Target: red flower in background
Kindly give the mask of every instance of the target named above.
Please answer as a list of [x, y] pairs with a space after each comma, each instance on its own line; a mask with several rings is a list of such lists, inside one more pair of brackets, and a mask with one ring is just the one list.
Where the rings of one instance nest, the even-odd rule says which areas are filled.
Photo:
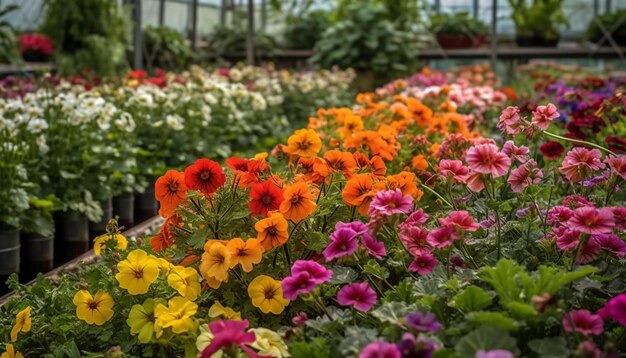
[[41, 34], [33, 34], [24, 34], [19, 37], [19, 50], [21, 54], [23, 54], [28, 51], [37, 52], [43, 54], [47, 56], [52, 56], [54, 53], [54, 46], [52, 40], [46, 36]]
[[187, 167], [184, 171], [185, 183], [189, 190], [199, 190], [206, 195], [212, 194], [225, 183], [226, 178], [221, 167], [217, 162], [202, 158], [197, 160], [194, 164]]
[[550, 141], [543, 144], [539, 147], [539, 149], [543, 156], [550, 159], [555, 159], [560, 157], [563, 153], [565, 149], [564, 146], [557, 142], [554, 141]]
[[248, 202], [248, 206], [253, 215], [260, 215], [267, 216], [268, 212], [278, 210], [281, 204], [284, 199], [282, 190], [268, 180], [264, 182], [252, 185], [250, 195], [252, 199]]

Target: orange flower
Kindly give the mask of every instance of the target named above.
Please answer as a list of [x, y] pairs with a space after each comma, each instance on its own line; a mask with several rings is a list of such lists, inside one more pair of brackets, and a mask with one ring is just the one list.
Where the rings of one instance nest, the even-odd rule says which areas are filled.
[[227, 242], [227, 247], [231, 254], [231, 268], [235, 267], [237, 264], [241, 265], [244, 272], [250, 272], [253, 268], [253, 264], [257, 264], [261, 262], [264, 248], [257, 239], [249, 239], [244, 241], [240, 238], [234, 238]]
[[424, 155], [420, 154], [417, 155], [413, 157], [411, 162], [413, 169], [420, 171], [424, 171], [428, 169], [429, 165]]
[[337, 150], [331, 150], [324, 153], [324, 158], [327, 162], [330, 169], [335, 172], [342, 172], [346, 178], [349, 178], [354, 172], [356, 168], [356, 163], [352, 154], [348, 152], [344, 152]]
[[371, 173], [374, 178], [380, 179], [384, 178], [386, 171], [386, 166], [383, 160], [378, 156], [374, 156], [371, 160], [366, 157], [363, 153], [359, 152], [354, 152], [353, 156], [357, 164], [357, 168]]
[[345, 187], [342, 192], [342, 199], [349, 205], [358, 207], [360, 215], [366, 215], [371, 201], [374, 195], [373, 188], [373, 178], [368, 174], [356, 174], [347, 182]]
[[409, 195], [415, 198], [416, 200], [420, 200], [424, 193], [418, 188], [417, 183], [417, 179], [415, 174], [407, 171], [403, 171], [396, 175], [390, 176], [387, 179], [387, 186], [392, 190], [397, 188], [401, 190], [403, 195]]
[[343, 139], [350, 136], [355, 132], [363, 130], [363, 122], [360, 116], [352, 115], [346, 117], [343, 121], [343, 127], [339, 129], [340, 134]]
[[157, 235], [150, 239], [150, 244], [155, 252], [157, 252], [168, 248], [172, 246], [174, 242], [174, 227], [182, 227], [183, 225], [180, 215], [174, 214], [167, 218], [165, 222], [161, 227]]
[[255, 229], [258, 233], [257, 237], [258, 241], [263, 247], [265, 251], [268, 251], [274, 247], [282, 245], [288, 240], [288, 223], [281, 213], [275, 212], [269, 217], [258, 221], [255, 225]]
[[299, 182], [286, 186], [285, 187], [283, 193], [285, 199], [280, 206], [280, 211], [286, 219], [291, 220], [297, 223], [308, 216], [315, 211], [317, 204], [312, 200], [313, 196], [310, 191], [308, 184], [304, 182]]
[[184, 173], [174, 170], [168, 170], [164, 175], [158, 178], [155, 184], [155, 195], [160, 204], [159, 214], [164, 217], [168, 217], [171, 216], [176, 208], [182, 201], [186, 199], [186, 195], [187, 187], [185, 183], [185, 178]]
[[288, 138], [288, 144], [284, 151], [289, 154], [293, 155], [297, 155], [301, 157], [313, 157], [322, 149], [322, 143], [317, 133], [311, 129], [300, 129]]
[[326, 161], [318, 157], [313, 157], [311, 158], [299, 158], [298, 162], [299, 166], [303, 169], [304, 179], [312, 182], [319, 185], [328, 177], [330, 173], [330, 169]]
[[412, 114], [415, 121], [417, 125], [423, 128], [424, 127], [428, 126], [431, 120], [433, 113], [431, 109], [423, 104], [419, 100], [412, 98], [407, 98], [406, 101], [407, 107]]

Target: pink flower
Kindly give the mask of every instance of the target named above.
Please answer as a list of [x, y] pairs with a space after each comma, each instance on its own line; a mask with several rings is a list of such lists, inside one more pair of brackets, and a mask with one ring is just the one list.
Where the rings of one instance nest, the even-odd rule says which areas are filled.
[[460, 211], [451, 211], [446, 218], [439, 218], [440, 224], [444, 226], [448, 226], [460, 229], [460, 230], [472, 232], [478, 230], [479, 226], [467, 211], [462, 210]]
[[449, 246], [456, 240], [460, 239], [460, 235], [453, 229], [447, 226], [445, 226], [436, 229], [430, 232], [427, 237], [427, 242], [434, 247], [439, 248], [443, 248]]
[[594, 235], [592, 238], [593, 241], [599, 245], [601, 249], [620, 258], [626, 256], [626, 244], [621, 238], [616, 235], [612, 234], [602, 234], [598, 235]]
[[245, 345], [255, 342], [255, 334], [252, 332], [245, 332], [249, 325], [249, 320], [219, 320], [209, 324], [209, 329], [214, 336], [209, 345], [201, 353], [200, 358], [209, 358], [215, 353], [222, 349], [237, 345], [247, 354], [252, 358], [261, 357], [251, 349]]
[[626, 230], [626, 207], [611, 207], [612, 212], [613, 211], [615, 223], [615, 228], [618, 230]]
[[581, 233], [577, 231], [570, 229], [566, 227], [559, 227], [553, 229], [553, 234], [556, 238], [556, 244], [558, 248], [564, 251], [571, 251], [575, 249], [578, 245], [580, 241], [580, 237]]
[[585, 233], [594, 235], [597, 234], [611, 233], [612, 229], [615, 225], [613, 211], [609, 208], [598, 209], [593, 207], [582, 207], [575, 210], [573, 216], [569, 219], [568, 224], [569, 228]]
[[306, 312], [302, 311], [300, 313], [292, 318], [292, 323], [297, 327], [303, 327], [306, 323], [308, 320], [308, 316]]
[[611, 172], [618, 175], [626, 181], [626, 155], [620, 155], [616, 156], [610, 155], [603, 161], [611, 167]]
[[463, 165], [463, 162], [459, 160], [454, 160], [442, 159], [439, 163], [439, 170], [441, 175], [445, 177], [452, 177], [456, 183], [465, 183], [466, 180], [469, 173], [469, 168]]
[[472, 146], [468, 149], [465, 155], [465, 158], [471, 170], [478, 173], [487, 174], [491, 174], [495, 177], [499, 177], [506, 174], [511, 164], [511, 159], [505, 154], [498, 151], [498, 147], [493, 144], [480, 144]]
[[391, 344], [383, 341], [376, 341], [368, 344], [359, 354], [359, 358], [401, 358], [401, 354], [399, 350], [395, 344]]
[[568, 221], [572, 217], [574, 212], [569, 208], [565, 206], [555, 206], [550, 209], [547, 214], [546, 223], [553, 226], [562, 224]]
[[369, 213], [370, 216], [383, 215], [387, 216], [396, 214], [407, 213], [411, 211], [413, 207], [413, 198], [409, 195], [403, 195], [400, 189], [379, 191], [370, 204]]
[[[354, 238], [358, 238], [360, 235], [360, 242], [364, 249], [373, 256], [378, 259], [382, 259], [386, 254], [386, 250], [383, 242], [378, 242], [369, 231], [367, 225], [359, 221], [348, 222], [350, 223], [338, 222], [335, 226], [335, 231], [331, 236], [331, 243], [324, 252], [325, 256], [328, 250], [328, 254], [332, 256], [343, 250], [342, 246], [342, 242], [335, 239], [342, 233], [336, 234], [341, 230], [350, 230], [355, 232]], [[352, 249], [352, 239], [349, 239], [349, 248]], [[344, 255], [350, 255], [355, 251], [352, 251]], [[333, 257], [345, 256], [343, 255], [339, 255]], [[329, 260], [327, 256], [327, 261]]]
[[373, 256], [379, 260], [386, 256], [386, 250], [383, 242], [376, 240], [373, 236], [366, 232], [361, 238], [361, 244], [369, 254]]
[[558, 112], [556, 107], [551, 102], [547, 105], [543, 105], [537, 106], [533, 112], [533, 117], [531, 121], [534, 124], [539, 128], [543, 130], [547, 129], [552, 121], [560, 116]]
[[356, 250], [358, 246], [357, 233], [353, 230], [347, 227], [343, 227], [331, 233], [330, 238], [331, 241], [328, 246], [324, 249], [323, 254], [325, 258], [326, 262], [328, 262], [336, 258], [353, 254]]
[[559, 170], [566, 178], [569, 181], [577, 183], [591, 176], [592, 172], [604, 168], [605, 164], [601, 162], [601, 152], [597, 149], [590, 150], [582, 147], [576, 147], [569, 151], [566, 155]]
[[595, 205], [594, 203], [587, 200], [586, 198], [579, 194], [573, 194], [565, 197], [562, 202], [564, 206], [566, 206], [573, 209], [587, 206], [594, 207]]
[[596, 260], [601, 252], [601, 248], [599, 244], [595, 241], [589, 240], [582, 246], [580, 252], [576, 261], [577, 264], [587, 264], [592, 262]]
[[375, 291], [365, 282], [358, 283], [354, 283], [342, 287], [337, 294], [338, 303], [343, 306], [351, 306], [360, 311], [365, 312], [369, 311], [376, 302], [377, 298]]
[[521, 192], [527, 187], [532, 184], [536, 184], [540, 183], [543, 177], [543, 171], [537, 167], [535, 160], [530, 160], [524, 164], [516, 169], [512, 170], [507, 181], [511, 187], [512, 191], [517, 193]]
[[602, 319], [599, 315], [593, 314], [590, 311], [582, 309], [584, 310], [576, 310], [565, 314], [563, 318], [563, 326], [567, 332], [576, 332], [585, 336], [602, 334], [604, 327], [604, 323]]
[[309, 260], [297, 260], [293, 265], [291, 269], [291, 276], [284, 278], [281, 284], [283, 291], [283, 296], [288, 299], [295, 300], [300, 293], [308, 293], [315, 289], [318, 285], [327, 281], [332, 277], [332, 272], [316, 262]]
[[524, 164], [528, 159], [528, 155], [529, 151], [528, 147], [524, 146], [516, 147], [513, 141], [509, 140], [509, 141], [505, 142], [502, 148], [502, 152], [509, 156], [513, 161], [517, 161]]
[[427, 253], [431, 251], [431, 247], [427, 240], [428, 232], [426, 229], [419, 227], [410, 227], [406, 229], [401, 229], [399, 233], [399, 238], [402, 243], [412, 255], [417, 256], [423, 253]]
[[524, 130], [522, 120], [520, 116], [520, 109], [517, 107], [513, 107], [509, 106], [503, 110], [499, 118], [498, 128], [502, 131], [512, 136], [522, 132]]
[[467, 187], [471, 190], [475, 192], [479, 192], [483, 190], [485, 186], [483, 180], [482, 174], [475, 172], [473, 172], [468, 176], [467, 181]]
[[409, 266], [408, 269], [411, 272], [415, 272], [421, 275], [426, 275], [431, 273], [438, 263], [438, 261], [431, 253], [427, 252], [423, 252], [415, 256], [414, 259]]
[[425, 213], [424, 213], [423, 209], [419, 209], [414, 212], [410, 214], [408, 218], [402, 223], [400, 224], [400, 228], [402, 228], [421, 225], [427, 222], [429, 217], [429, 215]]
[[626, 327], [626, 292], [610, 299], [605, 305], [598, 313], [604, 320], [613, 319], [617, 321], [622, 325]]

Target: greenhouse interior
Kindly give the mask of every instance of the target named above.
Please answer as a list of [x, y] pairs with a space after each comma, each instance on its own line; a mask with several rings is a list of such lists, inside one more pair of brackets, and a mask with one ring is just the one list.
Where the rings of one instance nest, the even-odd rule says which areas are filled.
[[436, 358], [626, 358], [626, 0], [0, 0], [0, 358], [162, 357], [207, 358], [273, 357]]

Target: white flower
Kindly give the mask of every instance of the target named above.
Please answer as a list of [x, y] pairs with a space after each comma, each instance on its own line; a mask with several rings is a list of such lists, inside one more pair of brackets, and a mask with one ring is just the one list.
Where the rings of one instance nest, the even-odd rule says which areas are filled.
[[132, 117], [129, 113], [125, 112], [121, 114], [119, 118], [114, 121], [115, 126], [119, 129], [123, 130], [129, 133], [134, 131], [136, 127], [136, 124]]
[[176, 115], [170, 115], [166, 116], [166, 120], [165, 121], [168, 126], [175, 130], [180, 130], [184, 129], [184, 119], [178, 115], [174, 114]]
[[204, 99], [208, 104], [213, 105], [217, 104], [218, 102], [217, 98], [212, 94], [211, 93], [207, 93], [204, 95]]
[[231, 68], [229, 72], [229, 76], [233, 81], [238, 82], [242, 80], [243, 78], [242, 72], [235, 68]]
[[39, 152], [42, 154], [46, 154], [49, 150], [50, 149], [47, 143], [45, 136], [41, 135], [36, 138], [36, 143], [38, 147]]
[[255, 342], [251, 346], [259, 350], [258, 354], [279, 358], [290, 357], [287, 346], [279, 334], [271, 330], [264, 328], [255, 328], [250, 330], [253, 331], [255, 335]]
[[39, 118], [34, 118], [29, 121], [27, 127], [28, 131], [34, 134], [37, 134], [44, 130], [45, 130], [49, 127], [48, 126], [47, 122], [43, 119]]
[[[199, 329], [200, 329], [200, 333], [196, 340], [196, 344], [197, 350], [201, 352], [213, 341], [214, 335], [210, 331], [207, 324], [202, 324]], [[223, 353], [220, 349], [219, 351], [213, 354], [210, 358], [219, 358], [223, 357]]]
[[266, 109], [267, 105], [267, 103], [263, 97], [263, 96], [258, 93], [253, 93], [251, 94], [252, 98], [252, 108], [257, 111], [261, 111]]

